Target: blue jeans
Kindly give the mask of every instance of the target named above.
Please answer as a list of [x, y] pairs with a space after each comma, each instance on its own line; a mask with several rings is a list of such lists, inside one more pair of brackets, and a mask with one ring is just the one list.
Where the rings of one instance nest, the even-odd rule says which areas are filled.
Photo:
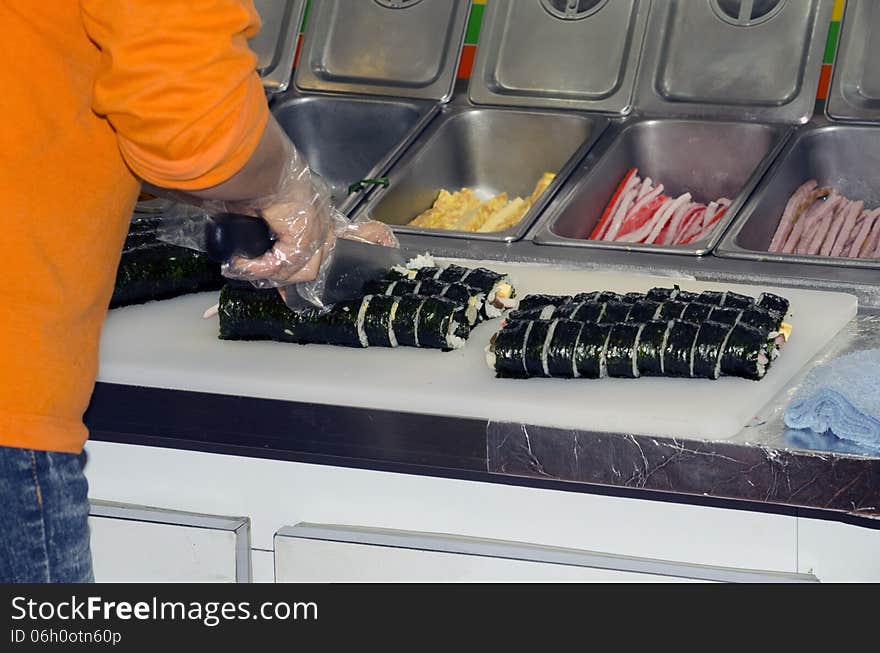
[[51, 582], [70, 583], [93, 582], [92, 562], [89, 541], [88, 514], [88, 485], [82, 469], [82, 457], [78, 455], [16, 448], [0, 447], [0, 563], [0, 583], [42, 583]]

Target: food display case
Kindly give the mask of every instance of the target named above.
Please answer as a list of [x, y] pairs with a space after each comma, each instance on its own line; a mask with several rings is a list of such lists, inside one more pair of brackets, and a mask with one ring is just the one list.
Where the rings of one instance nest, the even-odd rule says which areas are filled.
[[[448, 106], [389, 172], [390, 187], [374, 189], [359, 211], [392, 225], [400, 233], [485, 241], [508, 242], [519, 240], [601, 135], [611, 118], [630, 112], [635, 78], [650, 3], [645, 0], [570, 2], [550, 0], [518, 0], [514, 2], [489, 2], [484, 13], [481, 37], [466, 99]], [[457, 223], [440, 227], [410, 223], [434, 205], [441, 189], [452, 193], [463, 188], [470, 189], [483, 202], [506, 192], [506, 198], [531, 198], [518, 221], [494, 230], [492, 223], [473, 229]], [[541, 194], [534, 187], [545, 172], [555, 175]], [[598, 62], [596, 67], [583, 66], [585, 60]]]
[[[796, 128], [811, 117], [833, 1], [817, 0], [809, 2], [709, 0], [702, 2], [653, 0], [637, 79], [633, 114], [614, 129], [607, 132], [591, 157], [575, 173], [529, 234], [536, 244], [701, 256], [711, 252]], [[611, 232], [602, 241], [600, 219], [618, 211], [616, 190], [632, 168], [651, 181], [670, 199], [690, 193], [692, 202], [711, 206], [716, 200], [715, 221], [706, 220], [705, 229], [690, 239], [663, 238], [647, 242], [638, 231], [620, 240]], [[653, 216], [661, 220], [659, 209]]]
[[380, 177], [406, 147], [434, 117], [442, 104], [450, 100], [470, 5], [464, 0], [439, 3], [392, 2], [342, 2], [338, 0], [315, 0], [311, 3], [308, 24], [294, 80], [294, 88], [273, 100], [272, 113], [308, 159], [311, 167], [329, 183], [335, 206], [348, 215], [363, 197], [363, 190], [351, 186], [364, 179]]
[[[874, 2], [850, 0], [846, 6], [837, 60], [826, 110], [827, 117], [818, 116], [794, 137], [725, 236], [717, 251], [720, 257], [819, 265], [843, 268], [880, 269], [880, 224], [873, 212], [880, 204], [880, 90], [878, 74], [868, 55], [880, 31], [880, 7]], [[852, 202], [863, 202], [860, 215], [852, 214], [848, 224], [842, 202], [833, 214], [802, 227], [817, 242], [824, 240], [820, 248], [786, 247], [780, 252], [774, 241], [783, 216], [787, 212], [786, 221], [799, 216], [803, 222], [811, 219], [807, 209], [787, 205], [797, 189], [808, 180], [815, 180], [820, 192], [822, 188], [833, 189]], [[847, 227], [855, 248], [861, 242], [861, 253], [845, 247], [825, 247], [835, 239], [842, 241]]]

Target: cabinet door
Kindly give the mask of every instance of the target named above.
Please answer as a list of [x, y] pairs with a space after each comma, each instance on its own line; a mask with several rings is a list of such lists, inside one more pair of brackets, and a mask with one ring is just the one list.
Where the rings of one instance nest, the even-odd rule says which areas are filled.
[[488, 540], [450, 535], [343, 526], [301, 524], [281, 529], [275, 536], [275, 577], [278, 582], [654, 582], [710, 582], [714, 581], [773, 582], [814, 581], [812, 576], [687, 564], [506, 541]]
[[94, 571], [96, 582], [250, 582], [249, 519], [222, 517], [96, 501], [92, 501], [89, 520]]

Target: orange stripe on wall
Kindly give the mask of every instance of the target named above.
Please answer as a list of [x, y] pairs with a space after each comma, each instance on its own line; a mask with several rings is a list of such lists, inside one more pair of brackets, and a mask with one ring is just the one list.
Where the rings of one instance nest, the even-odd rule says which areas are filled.
[[296, 50], [294, 62], [294, 69], [296, 68], [300, 55], [302, 47], [303, 40], [303, 36], [301, 33], [298, 37]]
[[830, 85], [832, 65], [828, 64], [823, 64], [821, 70], [817, 93], [817, 98], [822, 100], [827, 99]]
[[459, 78], [470, 78], [474, 63], [476, 49], [476, 45], [463, 45], [457, 77]]

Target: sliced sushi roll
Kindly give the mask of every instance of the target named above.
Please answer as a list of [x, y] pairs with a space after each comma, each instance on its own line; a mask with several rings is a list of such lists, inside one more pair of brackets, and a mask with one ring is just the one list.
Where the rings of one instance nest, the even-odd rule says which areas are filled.
[[698, 297], [696, 301], [700, 303], [716, 306], [722, 306], [724, 298], [724, 293], [716, 291], [703, 291]]
[[689, 305], [688, 303], [680, 302], [674, 300], [670, 300], [662, 303], [656, 318], [661, 320], [680, 319]]
[[583, 322], [561, 319], [556, 319], [551, 326], [545, 351], [546, 364], [545, 375], [558, 378], [572, 378], [578, 376], [575, 362], [575, 350], [578, 344], [584, 326]]
[[612, 325], [607, 344], [606, 357], [607, 372], [609, 376], [620, 378], [638, 378], [640, 374], [637, 362], [637, 354], [639, 338], [645, 325], [637, 323], [617, 323]]
[[725, 324], [732, 326], [738, 322], [741, 316], [741, 311], [730, 308], [726, 308], [715, 306], [706, 319], [715, 322]]
[[688, 377], [692, 376], [691, 355], [699, 329], [699, 325], [679, 320], [674, 320], [668, 335], [663, 360], [663, 376]]
[[579, 339], [575, 347], [574, 358], [574, 365], [578, 377], [595, 379], [607, 377], [607, 361], [606, 357], [608, 340], [612, 327], [608, 324], [588, 324], [584, 323]]
[[[588, 302], [583, 302], [570, 305], [571, 309], [566, 316], [570, 319], [590, 323], [597, 323], [603, 320], [607, 307], [607, 303], [595, 302], [592, 301]], [[563, 317], [561, 307], [559, 313], [559, 317]]]
[[628, 313], [627, 321], [643, 323], [656, 318], [662, 303], [649, 300], [641, 300], [634, 303], [632, 310]]
[[526, 311], [547, 306], [558, 306], [573, 301], [572, 296], [560, 295], [538, 294], [524, 296], [519, 302], [518, 309], [522, 311]]
[[600, 319], [603, 323], [613, 324], [619, 322], [625, 322], [634, 305], [615, 300], [605, 302], [605, 310]]
[[486, 294], [485, 311], [488, 318], [499, 317], [503, 311], [517, 306], [514, 287], [507, 275], [483, 268], [466, 268], [452, 264], [443, 270], [437, 279], [447, 283], [461, 282]]
[[680, 316], [681, 319], [696, 323], [701, 323], [709, 318], [710, 315], [714, 308], [712, 305], [699, 303], [700, 302], [690, 302]]
[[777, 336], [783, 320], [781, 315], [777, 312], [759, 307], [756, 304], [741, 310], [739, 322], [766, 332], [774, 338]]
[[744, 324], [736, 324], [731, 329], [724, 347], [721, 358], [721, 372], [726, 375], [735, 376], [755, 380], [759, 380], [764, 377], [773, 357], [771, 352], [776, 348], [772, 342], [768, 341], [764, 332]]
[[749, 307], [755, 304], [754, 298], [741, 294], [729, 291], [724, 293], [724, 297], [721, 305], [724, 307], [737, 308], [741, 309]]
[[425, 297], [416, 295], [406, 295], [399, 298], [397, 304], [393, 306], [394, 311], [391, 320], [392, 329], [398, 346], [418, 347], [418, 314]]
[[525, 344], [534, 322], [525, 320], [506, 321], [507, 322], [493, 338], [487, 350], [487, 362], [490, 368], [495, 370], [497, 378], [527, 378], [524, 358]]
[[771, 293], [763, 292], [758, 298], [756, 303], [759, 307], [778, 312], [783, 318], [787, 315], [790, 305], [789, 300], [783, 297]]
[[471, 326], [476, 325], [484, 316], [485, 293], [461, 283], [452, 283], [448, 284], [434, 280], [421, 281], [418, 290], [418, 294], [442, 297], [457, 302], [465, 307], [466, 315]]
[[382, 295], [372, 295], [365, 310], [362, 325], [362, 329], [369, 346], [394, 347], [398, 345], [392, 327], [392, 317], [396, 311], [395, 307], [399, 300], [397, 297]]
[[523, 356], [525, 369], [528, 376], [533, 377], [538, 377], [545, 376], [545, 370], [547, 367], [547, 357], [546, 346], [551, 326], [553, 322], [543, 320], [533, 321], [526, 339]]
[[509, 320], [550, 320], [557, 316], [557, 307], [553, 305], [545, 305], [547, 306], [533, 308], [526, 310], [519, 309], [510, 312], [507, 316]]
[[598, 291], [592, 301], [601, 302], [620, 302], [623, 298], [620, 294], [610, 291]]
[[470, 325], [461, 304], [442, 297], [424, 297], [416, 316], [416, 324], [417, 346], [444, 349], [457, 349], [463, 347], [470, 333]]
[[663, 302], [675, 300], [681, 290], [677, 286], [672, 288], [656, 287], [649, 290], [646, 294], [646, 299], [653, 301], [662, 303]]
[[622, 296], [620, 301], [633, 304], [647, 300], [647, 296], [643, 293], [633, 292], [628, 292]]
[[651, 320], [645, 323], [644, 328], [639, 337], [636, 355], [636, 362], [640, 375], [653, 376], [662, 376], [664, 372], [664, 357], [669, 333], [674, 321]]
[[678, 294], [675, 297], [675, 301], [683, 302], [688, 303], [697, 301], [700, 294], [682, 290], [679, 290]]
[[416, 292], [421, 282], [411, 279], [399, 278], [397, 279], [387, 279], [367, 282], [364, 286], [363, 290], [365, 294], [396, 296], [401, 296], [409, 294], [419, 294]]
[[722, 371], [722, 353], [726, 344], [728, 335], [731, 331], [731, 326], [710, 321], [700, 324], [699, 331], [692, 352], [691, 376], [701, 378], [718, 379]]

